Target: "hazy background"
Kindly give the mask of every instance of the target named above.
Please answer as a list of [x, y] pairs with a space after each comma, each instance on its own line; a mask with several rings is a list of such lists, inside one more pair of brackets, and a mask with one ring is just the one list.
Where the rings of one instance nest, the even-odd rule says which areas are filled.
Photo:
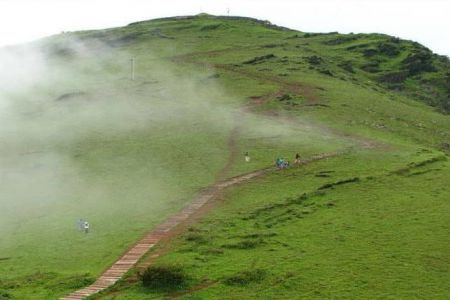
[[450, 26], [448, 15], [450, 11], [450, 1], [442, 0], [344, 0], [340, 1], [332, 0], [227, 0], [207, 1], [193, 0], [189, 1], [177, 0], [154, 1], [142, 0], [42, 0], [38, 1], [26, 0], [0, 0], [0, 45], [14, 44], [65, 31], [72, 31], [86, 29], [95, 29], [126, 25], [131, 22], [148, 19], [178, 15], [197, 14], [201, 12], [222, 15], [238, 15], [266, 19], [276, 24], [304, 31], [317, 32], [338, 31], [343, 33], [354, 32], [379, 32], [414, 40], [423, 44], [439, 54], [450, 55], [450, 41], [447, 37], [447, 30]]

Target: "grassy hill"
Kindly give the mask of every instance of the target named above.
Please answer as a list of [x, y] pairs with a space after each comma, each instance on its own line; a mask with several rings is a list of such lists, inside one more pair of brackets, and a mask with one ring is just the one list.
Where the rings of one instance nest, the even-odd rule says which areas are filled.
[[[106, 299], [160, 299], [168, 296], [186, 299], [409, 298], [448, 299], [450, 287], [449, 226], [450, 166], [447, 160], [450, 140], [449, 101], [450, 61], [416, 43], [380, 34], [316, 34], [299, 32], [254, 19], [201, 15], [145, 21], [107, 30], [64, 33], [28, 45], [2, 51], [13, 71], [18, 53], [27, 58], [25, 66], [8, 79], [11, 88], [1, 93], [0, 166], [1, 173], [0, 250], [0, 299], [55, 299], [92, 282], [102, 271], [151, 228], [187, 204], [200, 191], [220, 179], [271, 166], [276, 157], [292, 158], [298, 151], [304, 160], [321, 153], [338, 152], [339, 156], [271, 173], [248, 184], [229, 188], [208, 215], [167, 244], [153, 251], [164, 253], [154, 263], [161, 266], [177, 264], [188, 278], [178, 290], [156, 290], [143, 287], [134, 270], [116, 287], [95, 298]], [[93, 227], [88, 235], [76, 230], [77, 219], [86, 217]], [[243, 163], [243, 152], [250, 152], [251, 163]], [[135, 77], [132, 81], [130, 59], [134, 59]]]

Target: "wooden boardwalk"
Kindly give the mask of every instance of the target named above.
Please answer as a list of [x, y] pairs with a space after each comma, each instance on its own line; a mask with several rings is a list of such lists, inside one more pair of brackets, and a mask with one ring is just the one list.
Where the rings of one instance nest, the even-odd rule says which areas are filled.
[[[104, 290], [113, 285], [140, 260], [140, 258], [159, 242], [163, 238], [169, 236], [169, 234], [175, 227], [188, 219], [205, 204], [216, 196], [219, 192], [228, 187], [246, 181], [264, 174], [275, 168], [267, 168], [231, 178], [217, 183], [213, 185], [202, 193], [192, 202], [186, 207], [178, 213], [170, 217], [161, 224], [156, 227], [129, 250], [121, 257], [109, 268], [91, 285], [76, 291], [59, 299], [64, 300], [75, 300], [83, 299]], [[314, 161], [345, 154], [349, 150], [343, 150], [339, 151], [320, 154], [304, 160], [303, 159], [302, 164], [307, 164]]]
[[246, 181], [263, 174], [271, 169], [264, 169], [243, 175], [231, 178], [227, 180], [219, 182], [215, 184], [197, 197], [193, 202], [178, 213], [170, 217], [161, 224], [156, 227], [129, 250], [121, 257], [109, 268], [91, 285], [76, 291], [59, 299], [66, 300], [70, 300], [83, 299], [110, 287], [114, 284], [139, 261], [139, 259], [153, 247], [163, 238], [169, 235], [169, 232], [182, 222], [186, 220], [205, 204], [216, 196], [217, 193], [229, 186]]

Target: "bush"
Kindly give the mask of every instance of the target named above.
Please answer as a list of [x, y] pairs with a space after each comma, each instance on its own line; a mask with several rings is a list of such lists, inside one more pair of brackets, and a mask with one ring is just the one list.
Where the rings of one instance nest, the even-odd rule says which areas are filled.
[[403, 67], [408, 71], [411, 76], [416, 75], [425, 72], [431, 72], [435, 71], [433, 64], [432, 53], [428, 50], [417, 51], [412, 53], [405, 58], [402, 62]]
[[152, 289], [165, 291], [170, 290], [179, 289], [183, 288], [186, 284], [187, 278], [183, 271], [181, 267], [176, 265], [166, 265], [162, 266], [151, 266], [147, 268], [141, 276], [143, 285], [148, 288]]
[[355, 73], [353, 67], [352, 63], [349, 61], [345, 61], [337, 65], [346, 71], [351, 73]]
[[235, 275], [225, 278], [224, 283], [228, 285], [245, 285], [249, 284], [253, 282], [261, 282], [266, 276], [266, 271], [261, 269], [253, 269], [255, 270], [250, 270], [241, 272]]
[[380, 43], [378, 46], [378, 50], [380, 53], [381, 54], [392, 57], [397, 55], [400, 54], [400, 50], [399, 49], [398, 44], [385, 42], [384, 43]]
[[390, 83], [402, 83], [407, 79], [408, 75], [408, 73], [404, 71], [395, 71], [397, 72], [393, 72], [387, 73], [379, 77], [378, 80], [379, 82]]
[[312, 65], [320, 65], [323, 61], [324, 60], [320, 57], [315, 55], [307, 57], [305, 57], [305, 58], [311, 66]]

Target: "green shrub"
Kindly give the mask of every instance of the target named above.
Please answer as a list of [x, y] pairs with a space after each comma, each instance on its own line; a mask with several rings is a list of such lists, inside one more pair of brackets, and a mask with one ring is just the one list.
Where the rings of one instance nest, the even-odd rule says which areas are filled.
[[175, 265], [162, 265], [160, 266], [151, 266], [147, 268], [141, 276], [142, 278], [142, 282], [144, 286], [151, 289], [164, 291], [180, 289], [186, 286], [187, 278], [183, 271], [182, 267]]
[[432, 72], [436, 70], [433, 64], [433, 59], [432, 52], [428, 50], [420, 50], [410, 54], [407, 58], [405, 58], [402, 62], [403, 67], [408, 71], [410, 75], [414, 75], [419, 74], [425, 72]]
[[12, 299], [11, 293], [10, 295], [8, 292], [4, 291], [0, 291], [0, 300]]

